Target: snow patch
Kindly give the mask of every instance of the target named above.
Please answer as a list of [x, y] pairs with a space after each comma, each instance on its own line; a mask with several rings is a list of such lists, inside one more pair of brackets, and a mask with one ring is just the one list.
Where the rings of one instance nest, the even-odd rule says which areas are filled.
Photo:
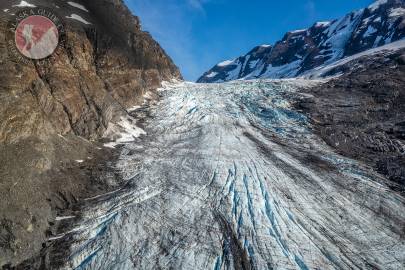
[[21, 1], [20, 4], [16, 5], [13, 5], [13, 7], [34, 7], [32, 8], [36, 7], [36, 6], [25, 1]]
[[234, 80], [238, 79], [240, 71], [241, 71], [242, 67], [242, 66], [239, 62], [238, 64], [233, 70], [229, 71], [226, 79], [229, 80]]
[[227, 60], [222, 62], [218, 64], [217, 65], [217, 66], [222, 67], [224, 67], [230, 65], [234, 63], [234, 60]]
[[110, 148], [114, 148], [115, 146], [132, 142], [141, 135], [145, 135], [146, 133], [144, 130], [136, 126], [136, 120], [129, 116], [124, 116], [126, 117], [121, 117], [121, 119], [118, 123], [114, 123], [109, 125], [104, 137], [113, 139], [114, 141], [103, 145]]
[[363, 37], [365, 38], [370, 36], [378, 31], [378, 30], [374, 28], [374, 27], [370, 25], [367, 30], [364, 34]]
[[329, 21], [326, 21], [322, 22], [317, 22], [315, 23], [315, 27], [325, 27], [330, 25], [332, 23]]
[[141, 108], [141, 106], [137, 105], [132, 107], [126, 110], [129, 112], [132, 112], [137, 110]]
[[83, 160], [74, 160], [78, 163], [83, 163], [85, 161]]
[[83, 5], [73, 2], [67, 2], [69, 5], [75, 7], [84, 11], [89, 12]]
[[[303, 61], [299, 59], [288, 64], [280, 66], [274, 66], [270, 65], [267, 67], [265, 72], [261, 75], [260, 74], [260, 78], [285, 78], [294, 77], [298, 71], [301, 63]], [[251, 76], [250, 74], [248, 77]]]
[[387, 0], [379, 0], [375, 2], [369, 6], [368, 5], [368, 9], [372, 12], [373, 12], [378, 9], [381, 5], [385, 4], [389, 1]]
[[349, 57], [344, 58], [329, 65], [325, 65], [314, 69], [303, 75], [302, 77], [307, 78], [305, 77], [317, 78], [321, 77], [329, 71], [336, 67], [344, 65], [352, 61], [364, 56], [371, 55], [382, 52], [383, 51], [394, 51], [405, 48], [405, 40], [401, 40], [386, 45], [375, 48], [356, 54]]
[[69, 219], [72, 219], [76, 217], [77, 216], [58, 216], [60, 217], [56, 217], [55, 220], [58, 221]]
[[371, 17], [366, 17], [368, 18], [363, 19], [362, 27], [364, 27], [368, 25], [371, 19]]
[[80, 16], [76, 14], [73, 14], [69, 16], [66, 16], [66, 18], [76, 20], [82, 23], [87, 25], [90, 24], [91, 24], [91, 23], [87, 21]]
[[249, 67], [252, 69], [257, 66], [257, 63], [261, 60], [259, 59], [252, 61], [249, 63]]
[[375, 40], [373, 46], [374, 49], [376, 47], [379, 46], [379, 44], [382, 38], [382, 36], [378, 36]]
[[390, 18], [397, 17], [405, 15], [405, 9], [401, 7], [397, 8], [395, 8], [391, 9], [389, 16]]
[[326, 63], [331, 63], [342, 57], [344, 53], [346, 45], [352, 34], [354, 30], [357, 26], [363, 12], [363, 10], [358, 11], [358, 12], [347, 15], [341, 19], [334, 22], [330, 26], [325, 32], [329, 37], [323, 44], [319, 44], [325, 46], [330, 47], [331, 53], [331, 58]]
[[324, 55], [318, 55], [314, 57], [314, 59], [318, 59], [323, 58], [326, 56]]
[[205, 76], [208, 78], [212, 78], [216, 76], [217, 74], [218, 76], [218, 72], [212, 72], [207, 75]]
[[295, 30], [288, 32], [294, 34], [301, 33], [307, 31], [307, 29], [297, 29], [299, 30]]

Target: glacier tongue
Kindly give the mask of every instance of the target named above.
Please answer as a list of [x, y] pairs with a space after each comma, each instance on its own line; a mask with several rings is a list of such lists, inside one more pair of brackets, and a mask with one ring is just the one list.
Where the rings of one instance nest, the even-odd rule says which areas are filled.
[[302, 80], [267, 80], [261, 81], [239, 81], [222, 84], [200, 84], [184, 83], [170, 84], [160, 90], [161, 102], [146, 109], [153, 116], [145, 119], [144, 128], [147, 134], [123, 146], [120, 161], [115, 166], [127, 184], [115, 192], [86, 200], [79, 211], [81, 216], [71, 228], [53, 239], [69, 245], [64, 255], [55, 251], [49, 258], [61, 267], [83, 269], [328, 269], [401, 269], [405, 262], [405, 241], [402, 237], [405, 219], [405, 203], [403, 198], [386, 187], [382, 178], [364, 165], [338, 155], [314, 134], [307, 118], [290, 105], [300, 96], [299, 89], [318, 82]]

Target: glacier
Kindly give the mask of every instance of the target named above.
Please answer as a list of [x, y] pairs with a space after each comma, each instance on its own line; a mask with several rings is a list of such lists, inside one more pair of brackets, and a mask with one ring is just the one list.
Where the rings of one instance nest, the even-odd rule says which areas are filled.
[[142, 125], [143, 134], [121, 144], [119, 161], [112, 166], [124, 182], [116, 191], [83, 200], [74, 210], [61, 215], [59, 231], [49, 239], [54, 248], [49, 251], [49, 260], [55, 268], [68, 269], [215, 269], [404, 269], [405, 261], [405, 202], [403, 197], [386, 186], [386, 180], [366, 165], [339, 155], [316, 135], [308, 118], [294, 108], [294, 102], [305, 97], [300, 90], [323, 82], [303, 79], [265, 80], [237, 81], [220, 84], [198, 84], [186, 82], [167, 83], [159, 91], [159, 100], [134, 109], [131, 113]]

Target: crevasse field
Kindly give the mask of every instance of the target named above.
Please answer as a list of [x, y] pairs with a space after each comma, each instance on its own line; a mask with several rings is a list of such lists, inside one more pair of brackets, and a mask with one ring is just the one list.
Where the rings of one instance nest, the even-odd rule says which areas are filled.
[[136, 109], [134, 113], [143, 123], [142, 129], [124, 124], [129, 133], [141, 135], [122, 144], [120, 161], [114, 166], [126, 184], [114, 192], [88, 199], [75, 214], [74, 223], [69, 216], [58, 218], [66, 220], [66, 225], [52, 241], [72, 244], [71, 249], [52, 253], [49, 259], [69, 269], [299, 269], [403, 269], [405, 262], [405, 239], [400, 237], [405, 216], [405, 200], [385, 187], [383, 178], [373, 173], [368, 167], [334, 153], [314, 132], [308, 119], [292, 107], [293, 101], [303, 97], [299, 90], [317, 83], [297, 79], [287, 80], [240, 81], [221, 84], [170, 83], [160, 90], [161, 99], [155, 104]]

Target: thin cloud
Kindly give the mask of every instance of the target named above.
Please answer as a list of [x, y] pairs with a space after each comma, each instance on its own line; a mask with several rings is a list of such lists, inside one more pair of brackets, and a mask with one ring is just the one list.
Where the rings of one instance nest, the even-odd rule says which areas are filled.
[[142, 19], [143, 30], [151, 32], [153, 36], [173, 59], [175, 63], [179, 66], [184, 77], [190, 80], [194, 80], [202, 73], [200, 65], [199, 67], [200, 60], [195, 53], [196, 42], [193, 37], [192, 32], [192, 25], [190, 17], [190, 11], [201, 15], [201, 11], [198, 6], [191, 6], [190, 0], [184, 1], [176, 1], [158, 0], [154, 1], [146, 0], [125, 0], [131, 9]]
[[305, 8], [307, 13], [308, 21], [312, 21], [315, 20], [316, 16], [316, 6], [314, 1], [312, 0], [310, 0], [306, 2]]
[[197, 10], [201, 12], [205, 13], [204, 5], [208, 3], [211, 0], [187, 0], [188, 5], [193, 9]]
[[192, 8], [199, 9], [199, 10], [203, 9], [203, 5], [200, 0], [188, 0], [188, 3]]

